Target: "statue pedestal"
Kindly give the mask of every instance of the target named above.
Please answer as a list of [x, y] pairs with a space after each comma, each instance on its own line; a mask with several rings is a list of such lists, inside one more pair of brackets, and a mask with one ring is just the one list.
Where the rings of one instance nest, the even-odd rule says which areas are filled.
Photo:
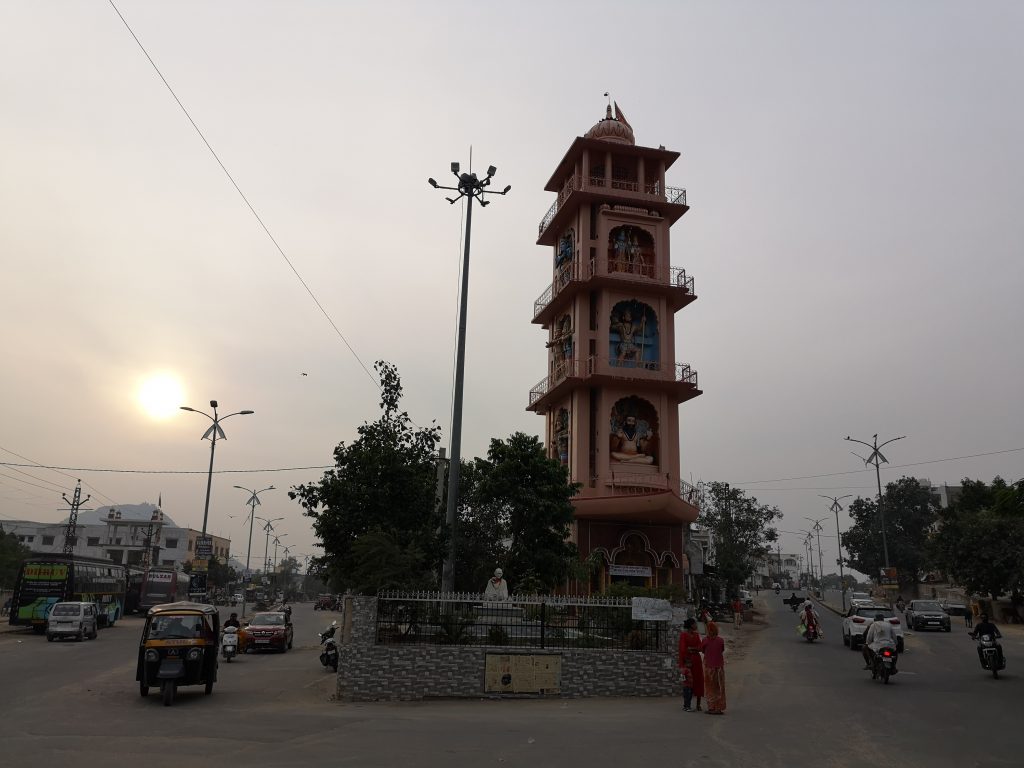
[[474, 606], [474, 611], [478, 619], [485, 620], [494, 620], [499, 623], [506, 624], [521, 622], [523, 613], [522, 608], [505, 601], [489, 601]]

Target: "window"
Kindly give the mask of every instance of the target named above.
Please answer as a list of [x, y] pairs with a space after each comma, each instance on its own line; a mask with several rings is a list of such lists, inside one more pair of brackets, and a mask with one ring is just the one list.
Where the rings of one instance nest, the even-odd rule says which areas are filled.
[[165, 548], [169, 548], [173, 549], [177, 548], [178, 544], [178, 538], [171, 539], [169, 538], [165, 540]]
[[87, 546], [94, 547], [99, 546], [100, 542], [99, 537], [87, 537]]
[[161, 565], [166, 566], [173, 566], [176, 562], [172, 559], [169, 560], [167, 559], [163, 560], [161, 560]]
[[42, 545], [54, 545], [55, 536], [48, 536], [44, 535], [42, 538]]
[[189, 539], [187, 549], [191, 552], [193, 548], [193, 543], [191, 539]]

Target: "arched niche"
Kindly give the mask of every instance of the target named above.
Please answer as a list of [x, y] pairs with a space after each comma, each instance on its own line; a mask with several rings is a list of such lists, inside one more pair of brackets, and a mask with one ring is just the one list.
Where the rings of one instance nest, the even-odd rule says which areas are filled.
[[632, 466], [647, 466], [658, 465], [659, 461], [658, 415], [656, 409], [650, 402], [637, 396], [630, 396], [617, 401], [612, 409], [610, 419], [610, 458], [612, 467], [622, 470]]
[[570, 417], [569, 410], [563, 407], [557, 410], [552, 420], [551, 427], [551, 439], [550, 443], [553, 447], [553, 458], [557, 460], [564, 466], [568, 466], [569, 462], [570, 428]]
[[609, 321], [609, 364], [614, 367], [646, 368], [656, 371], [660, 366], [660, 340], [657, 315], [652, 307], [636, 299], [617, 302], [611, 310]]
[[608, 248], [608, 272], [637, 275], [652, 278], [656, 276], [656, 255], [653, 236], [645, 229], [629, 225], [614, 227], [609, 233]]

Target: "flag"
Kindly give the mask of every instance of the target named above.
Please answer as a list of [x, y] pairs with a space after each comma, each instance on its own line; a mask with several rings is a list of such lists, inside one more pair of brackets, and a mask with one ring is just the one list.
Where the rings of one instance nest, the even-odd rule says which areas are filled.
[[628, 121], [624, 116], [620, 108], [618, 106], [616, 101], [614, 104], [616, 116], [617, 120], [625, 125], [632, 130], [632, 127]]

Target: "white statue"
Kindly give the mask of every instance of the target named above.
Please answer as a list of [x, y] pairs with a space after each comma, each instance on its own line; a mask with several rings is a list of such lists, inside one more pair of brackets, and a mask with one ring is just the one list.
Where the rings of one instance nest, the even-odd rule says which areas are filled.
[[507, 582], [503, 578], [503, 573], [502, 569], [498, 568], [494, 571], [494, 576], [489, 579], [484, 591], [484, 599], [490, 601], [509, 601], [509, 595]]

